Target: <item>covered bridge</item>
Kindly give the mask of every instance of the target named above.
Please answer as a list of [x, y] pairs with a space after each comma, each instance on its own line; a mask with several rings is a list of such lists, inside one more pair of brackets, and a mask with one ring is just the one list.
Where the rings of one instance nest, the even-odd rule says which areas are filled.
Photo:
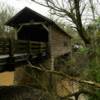
[[[6, 25], [10, 26], [15, 28], [17, 32], [17, 40], [27, 41], [34, 43], [32, 42], [37, 42], [41, 44], [42, 43], [45, 44], [46, 48], [45, 48], [46, 50], [41, 52], [41, 57], [42, 56], [46, 56], [44, 55], [48, 56], [49, 59], [50, 57], [51, 65], [52, 66], [54, 65], [54, 59], [62, 55], [64, 55], [70, 52], [71, 48], [71, 36], [69, 35], [58, 26], [51, 20], [44, 16], [34, 11], [29, 8], [26, 7], [23, 9], [14, 16], [7, 22], [6, 21]], [[31, 56], [32, 58], [35, 53], [33, 49], [34, 49], [33, 47], [29, 47], [29, 52], [28, 52]], [[41, 50], [41, 45], [40, 46], [39, 51]], [[21, 54], [22, 49], [19, 51]], [[50, 67], [52, 68], [50, 69], [54, 69], [54, 67]], [[40, 56], [40, 55], [38, 56], [39, 58]], [[37, 49], [36, 51], [38, 51]], [[25, 51], [24, 52], [25, 54]]]
[[[69, 53], [71, 50], [71, 36], [69, 35], [54, 23], [53, 21], [26, 7], [18, 13], [7, 22], [6, 25], [10, 26], [15, 28], [17, 32], [17, 38], [15, 44], [12, 45], [11, 44], [10, 49], [12, 48], [12, 53], [9, 54], [10, 59], [11, 58], [9, 63], [13, 63], [8, 66], [5, 66], [5, 70], [1, 70], [3, 69], [0, 67], [0, 71], [7, 71], [10, 69], [7, 67], [13, 67], [14, 63], [19, 64], [19, 61], [22, 61], [22, 59], [26, 60], [29, 58], [30, 58], [31, 61], [36, 62], [41, 60], [42, 57], [42, 61], [46, 63], [49, 68], [49, 70], [55, 70], [55, 65], [54, 67], [55, 60], [56, 58]], [[30, 83], [33, 81], [28, 77], [27, 78], [24, 67], [23, 69], [21, 66], [18, 70], [17, 68], [16, 71], [14, 73], [14, 80], [18, 82], [16, 83], [20, 85], [26, 84], [26, 81]], [[49, 85], [47, 84], [51, 84], [52, 76], [48, 73], [39, 73], [38, 72], [39, 76], [35, 78], [39, 78], [39, 79], [42, 84], [46, 84], [47, 88]], [[33, 72], [34, 76], [38, 75], [37, 74], [36, 71]], [[17, 90], [18, 86], [17, 88], [12, 88], [11, 92], [15, 89]], [[37, 45], [36, 47], [37, 43], [39, 43], [38, 48]], [[45, 50], [41, 50], [43, 49], [42, 46], [43, 46]], [[21, 41], [19, 46], [19, 42], [17, 41]], [[39, 84], [35, 83], [36, 86]], [[5, 89], [3, 90], [7, 92]], [[39, 53], [39, 54], [37, 53], [38, 51]], [[34, 83], [35, 81], [33, 79]], [[55, 86], [54, 83], [53, 86]], [[27, 92], [25, 91], [24, 91], [25, 93]], [[0, 95], [3, 96], [3, 94]], [[13, 60], [11, 59], [14, 58]], [[15, 93], [17, 96], [16, 92]], [[21, 94], [20, 91], [19, 93]], [[20, 49], [19, 47], [20, 45]], [[23, 55], [23, 59], [22, 57]], [[28, 55], [29, 57], [27, 57]], [[41, 45], [42, 44], [44, 45]], [[21, 56], [18, 56], [19, 55]], [[40, 59], [37, 59], [38, 58]], [[22, 92], [23, 94], [23, 91]], [[13, 96], [13, 93], [12, 94]]]

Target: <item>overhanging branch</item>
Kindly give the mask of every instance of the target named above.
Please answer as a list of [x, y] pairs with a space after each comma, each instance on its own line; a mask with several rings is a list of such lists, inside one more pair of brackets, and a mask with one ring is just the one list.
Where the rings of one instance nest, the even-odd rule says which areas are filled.
[[[71, 0], [68, 0], [68, 2], [70, 6], [70, 10], [69, 10], [65, 8], [64, 7], [63, 1], [64, 2], [63, 0], [61, 2], [62, 6], [61, 7], [58, 3], [60, 2], [57, 0], [53, 1], [55, 0], [44, 0], [45, 2], [45, 4], [42, 3], [36, 0], [31, 0], [34, 2], [38, 4], [51, 9], [55, 11], [56, 12], [55, 15], [58, 15], [62, 17], [64, 15], [70, 18], [75, 25], [76, 25], [77, 29], [79, 35], [85, 43], [87, 45], [91, 43], [90, 41], [91, 41], [89, 37], [90, 36], [88, 36], [86, 31], [84, 31], [84, 27], [83, 26], [81, 17], [83, 12], [84, 12], [86, 4], [85, 6], [84, 4], [84, 6], [81, 12], [80, 11], [80, 4], [81, 0], [73, 0], [71, 3]], [[59, 15], [60, 14], [62, 15]]]
[[84, 80], [70, 76], [62, 72], [54, 71], [44, 69], [37, 67], [33, 66], [30, 62], [29, 60], [28, 62], [28, 66], [32, 68], [42, 72], [55, 74], [61, 76], [65, 77], [72, 81], [78, 82], [79, 83], [83, 83], [87, 85], [94, 86], [92, 87], [100, 88], [100, 83], [98, 83], [91, 81]]

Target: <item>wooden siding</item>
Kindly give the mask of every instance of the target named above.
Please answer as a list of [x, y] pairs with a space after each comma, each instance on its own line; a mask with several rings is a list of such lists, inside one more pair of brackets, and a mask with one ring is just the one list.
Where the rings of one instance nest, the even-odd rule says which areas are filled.
[[50, 29], [50, 33], [49, 37], [50, 39], [49, 38], [50, 42], [51, 48], [50, 46], [51, 50], [51, 54], [53, 57], [57, 57], [65, 54], [70, 52], [71, 47], [70, 43], [71, 41], [70, 37], [69, 37], [65, 34], [64, 34], [59, 30], [55, 27], [54, 26], [50, 26], [52, 27], [48, 29]]

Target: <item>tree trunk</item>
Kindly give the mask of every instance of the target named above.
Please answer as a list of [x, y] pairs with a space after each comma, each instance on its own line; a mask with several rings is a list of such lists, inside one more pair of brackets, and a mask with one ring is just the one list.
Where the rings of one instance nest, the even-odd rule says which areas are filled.
[[80, 11], [80, 6], [79, 8], [80, 3], [79, 5], [80, 0], [74, 0], [74, 2], [76, 13], [76, 17], [77, 23], [76, 21], [77, 30], [81, 38], [82, 38], [86, 45], [90, 44], [90, 39], [88, 35], [87, 34], [87, 33], [84, 28], [82, 24], [82, 21]]

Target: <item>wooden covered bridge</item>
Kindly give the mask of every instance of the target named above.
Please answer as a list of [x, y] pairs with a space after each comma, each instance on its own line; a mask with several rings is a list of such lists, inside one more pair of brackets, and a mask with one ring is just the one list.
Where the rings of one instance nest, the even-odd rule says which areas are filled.
[[26, 7], [18, 13], [7, 22], [6, 21], [6, 25], [10, 26], [15, 28], [17, 33], [16, 39], [0, 39], [0, 72], [8, 71], [12, 71], [17, 67], [19, 66], [27, 63], [27, 60], [30, 60], [33, 64], [38, 63], [40, 63], [50, 57], [51, 65], [53, 67], [49, 68], [53, 70], [54, 68], [53, 63], [54, 65], [54, 60], [55, 58], [65, 54], [69, 53], [71, 49], [71, 36], [66, 33], [51, 20], [30, 9]]

